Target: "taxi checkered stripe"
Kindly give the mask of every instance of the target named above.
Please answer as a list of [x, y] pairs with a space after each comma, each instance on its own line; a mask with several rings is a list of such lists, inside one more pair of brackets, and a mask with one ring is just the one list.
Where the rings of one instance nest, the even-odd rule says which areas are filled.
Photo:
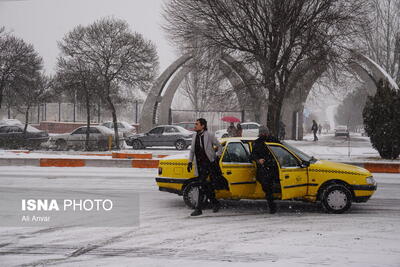
[[186, 166], [189, 164], [187, 163], [182, 163], [166, 162], [160, 162], [159, 166], [160, 165], [164, 165], [179, 166]]
[[331, 173], [345, 174], [354, 175], [362, 175], [362, 174], [355, 172], [345, 171], [329, 170], [315, 169], [311, 169], [308, 171], [312, 172], [316, 172]]

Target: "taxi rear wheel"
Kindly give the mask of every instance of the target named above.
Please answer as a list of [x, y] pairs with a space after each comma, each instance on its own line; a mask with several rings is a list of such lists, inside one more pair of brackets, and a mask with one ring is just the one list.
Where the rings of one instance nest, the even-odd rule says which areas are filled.
[[339, 184], [331, 184], [323, 190], [321, 200], [322, 205], [326, 212], [330, 213], [339, 214], [346, 212], [351, 206], [352, 200], [352, 195], [349, 189], [343, 185]]
[[205, 194], [201, 192], [201, 183], [195, 182], [191, 182], [193, 183], [190, 183], [184, 188], [183, 193], [183, 199], [185, 203], [188, 207], [193, 209], [196, 207], [199, 200], [199, 193], [200, 195], [201, 207], [205, 207], [207, 204], [207, 198]]

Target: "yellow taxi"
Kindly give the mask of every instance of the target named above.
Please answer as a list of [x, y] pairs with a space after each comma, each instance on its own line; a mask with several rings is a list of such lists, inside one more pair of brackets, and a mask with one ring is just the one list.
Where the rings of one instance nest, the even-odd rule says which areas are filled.
[[[326, 211], [330, 213], [342, 213], [348, 210], [353, 202], [366, 202], [377, 189], [377, 184], [369, 170], [356, 166], [316, 159], [309, 156], [286, 142], [267, 144], [279, 166], [279, 177], [275, 178], [274, 198], [281, 200], [297, 199], [312, 202], [320, 202]], [[256, 181], [256, 165], [249, 158], [255, 138], [247, 138], [225, 138], [220, 140], [223, 147], [223, 152], [219, 160], [219, 164], [224, 179], [226, 179], [225, 188], [217, 188], [216, 193], [217, 199], [266, 199], [260, 183]], [[193, 208], [198, 200], [198, 196], [201, 185], [194, 176], [194, 171], [187, 172], [188, 155], [180, 155], [168, 156], [160, 160], [158, 174], [156, 181], [160, 191], [175, 193], [182, 196], [187, 206]], [[199, 201], [206, 201], [205, 197]]]

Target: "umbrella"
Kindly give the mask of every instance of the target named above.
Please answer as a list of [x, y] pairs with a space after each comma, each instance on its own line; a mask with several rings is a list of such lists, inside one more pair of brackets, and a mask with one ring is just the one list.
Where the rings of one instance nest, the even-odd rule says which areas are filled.
[[236, 122], [240, 122], [240, 119], [237, 118], [232, 116], [226, 116], [220, 119], [223, 121], [232, 123]]

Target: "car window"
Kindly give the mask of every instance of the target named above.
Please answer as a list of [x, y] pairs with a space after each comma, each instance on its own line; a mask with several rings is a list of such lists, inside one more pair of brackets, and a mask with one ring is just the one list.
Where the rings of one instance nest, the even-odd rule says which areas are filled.
[[84, 134], [86, 131], [86, 127], [83, 127], [81, 128], [76, 129], [74, 132], [72, 132], [73, 135], [78, 134]]
[[281, 167], [281, 168], [294, 167], [298, 167], [299, 165], [297, 158], [295, 158], [292, 154], [282, 147], [278, 146], [270, 146], [270, 148], [278, 160]]
[[250, 155], [250, 147], [249, 143], [243, 143], [244, 146], [249, 155]]
[[249, 124], [247, 125], [248, 129], [259, 129], [259, 126], [255, 124]]
[[248, 129], [248, 125], [247, 124], [243, 124], [242, 126], [241, 124], [242, 129], [244, 130]]
[[16, 126], [9, 126], [8, 131], [8, 133], [19, 133], [24, 131], [20, 128]]
[[162, 134], [164, 127], [157, 127], [149, 131], [149, 134]]
[[238, 143], [234, 142], [236, 143], [230, 143], [228, 144], [223, 157], [222, 161], [225, 162], [245, 163], [251, 163], [249, 155], [246, 149], [243, 145], [242, 143]]
[[188, 130], [190, 130], [194, 129], [195, 126], [194, 123], [188, 123], [181, 126]]
[[192, 132], [180, 126], [175, 126], [176, 129], [181, 133], [186, 135], [190, 135], [194, 132]]
[[164, 133], [179, 133], [178, 129], [177, 129], [174, 127], [168, 126], [170, 127], [165, 127], [164, 130], [163, 134]]
[[301, 160], [306, 161], [311, 161], [312, 159], [313, 158], [302, 151], [291, 145], [284, 141], [282, 141], [282, 144], [287, 148], [298, 156]]
[[101, 133], [98, 129], [94, 127], [90, 127], [90, 133], [96, 134], [100, 134]]
[[8, 132], [8, 128], [10, 127], [7, 126], [2, 126], [4, 127], [0, 127], [0, 133], [7, 133]]

